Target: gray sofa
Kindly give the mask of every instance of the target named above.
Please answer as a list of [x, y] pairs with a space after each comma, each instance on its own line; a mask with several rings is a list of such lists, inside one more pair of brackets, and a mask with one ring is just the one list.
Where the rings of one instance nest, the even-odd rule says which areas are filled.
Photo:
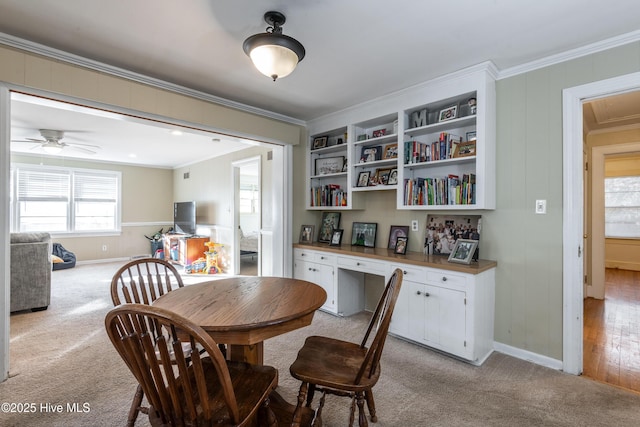
[[11, 233], [10, 240], [10, 285], [11, 289], [10, 300], [10, 312], [32, 309], [33, 311], [44, 310], [49, 306], [51, 293], [52, 249], [50, 233]]

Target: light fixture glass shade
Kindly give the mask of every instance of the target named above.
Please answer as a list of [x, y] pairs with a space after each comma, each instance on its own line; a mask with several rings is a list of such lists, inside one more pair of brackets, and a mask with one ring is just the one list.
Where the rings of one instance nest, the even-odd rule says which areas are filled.
[[243, 50], [251, 59], [257, 69], [263, 74], [275, 80], [290, 74], [304, 57], [306, 52], [302, 44], [293, 38], [282, 34], [282, 25], [286, 20], [285, 16], [280, 12], [270, 11], [265, 13], [265, 21], [271, 26], [267, 28], [267, 33], [256, 34], [246, 39], [243, 44]]
[[251, 51], [249, 55], [256, 68], [265, 76], [273, 78], [273, 80], [287, 76], [295, 69], [298, 63], [298, 55], [288, 48], [276, 45], [263, 45], [255, 48]]
[[49, 154], [57, 154], [61, 152], [63, 148], [63, 147], [57, 144], [53, 143], [47, 143], [42, 145], [42, 147], [45, 152]]

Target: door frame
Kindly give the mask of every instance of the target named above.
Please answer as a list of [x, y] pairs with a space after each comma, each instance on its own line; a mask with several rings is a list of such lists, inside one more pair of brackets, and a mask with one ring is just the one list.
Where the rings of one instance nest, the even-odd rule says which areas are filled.
[[563, 371], [577, 375], [582, 374], [583, 362], [583, 300], [584, 296], [583, 285], [584, 269], [583, 262], [584, 204], [583, 153], [584, 140], [583, 133], [583, 118], [582, 103], [586, 101], [640, 89], [640, 72], [639, 72], [569, 88], [563, 90]]

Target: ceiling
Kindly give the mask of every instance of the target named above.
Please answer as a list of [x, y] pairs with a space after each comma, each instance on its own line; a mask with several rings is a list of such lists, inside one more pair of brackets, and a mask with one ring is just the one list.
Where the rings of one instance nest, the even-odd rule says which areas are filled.
[[[299, 0], [294, 2], [281, 0], [191, 0], [187, 3], [170, 0], [67, 0], [60, 2], [45, 0], [0, 0], [0, 33], [39, 44], [232, 101], [278, 114], [301, 123], [485, 61], [492, 61], [500, 71], [514, 70], [521, 66], [604, 40], [639, 31], [640, 1], [622, 0], [607, 3], [597, 0], [541, 0], [528, 2], [508, 0], [458, 0], [449, 2], [405, 0], [387, 1]], [[291, 75], [274, 82], [257, 71], [242, 50], [242, 43], [248, 36], [265, 31], [264, 12], [277, 9], [287, 16], [282, 32], [302, 42], [307, 55]], [[41, 123], [27, 123], [23, 124], [33, 128], [29, 137], [37, 138]], [[81, 136], [68, 132], [69, 138]]]

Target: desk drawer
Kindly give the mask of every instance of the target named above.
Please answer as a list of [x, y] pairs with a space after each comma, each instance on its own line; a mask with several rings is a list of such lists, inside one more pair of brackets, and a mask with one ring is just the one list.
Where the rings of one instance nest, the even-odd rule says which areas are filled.
[[345, 257], [337, 256], [337, 263], [338, 267], [356, 271], [359, 271], [367, 273], [379, 273], [384, 275], [386, 271], [386, 263], [373, 261], [368, 259], [351, 257]]
[[426, 279], [427, 275], [427, 270], [424, 268], [399, 264], [391, 264], [389, 274], [391, 275], [396, 268], [398, 268], [403, 271], [403, 280], [406, 280], [420, 283], [424, 283]]
[[459, 274], [454, 274], [448, 271], [440, 270], [432, 270], [427, 272], [427, 282], [431, 284], [442, 285], [455, 286], [464, 287], [466, 284], [466, 276]]

